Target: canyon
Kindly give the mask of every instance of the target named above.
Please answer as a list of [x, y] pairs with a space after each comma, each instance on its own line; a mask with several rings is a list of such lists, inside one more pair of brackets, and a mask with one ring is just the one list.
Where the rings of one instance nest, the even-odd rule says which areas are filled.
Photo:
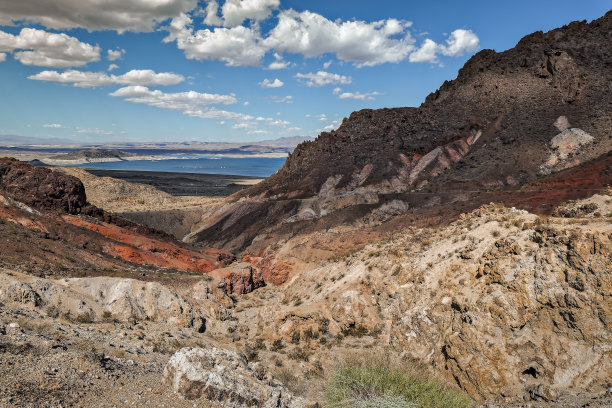
[[5, 405], [144, 406], [250, 406], [315, 407], [324, 400], [324, 387], [339, 367], [376, 362], [389, 369], [400, 368], [419, 378], [435, 378], [443, 388], [464, 393], [477, 405], [489, 407], [609, 406], [612, 402], [612, 114], [612, 12], [590, 23], [576, 22], [549, 32], [530, 34], [507, 52], [481, 51], [469, 60], [453, 81], [446, 82], [419, 107], [355, 111], [336, 129], [297, 146], [277, 174], [224, 198], [174, 196], [150, 186], [95, 175], [78, 169], [49, 169], [10, 159], [0, 159], [0, 402]]

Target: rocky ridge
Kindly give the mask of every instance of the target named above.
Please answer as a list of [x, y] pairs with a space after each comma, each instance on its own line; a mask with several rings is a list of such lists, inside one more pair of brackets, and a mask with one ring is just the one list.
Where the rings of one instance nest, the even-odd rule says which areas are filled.
[[[260, 255], [266, 234], [285, 237], [310, 230], [313, 219], [325, 218], [317, 228], [343, 227], [369, 215], [375, 220], [379, 211], [389, 218], [411, 213], [427, 217], [431, 209], [446, 210], [445, 203], [459, 207], [471, 202], [469, 210], [491, 201], [505, 201], [511, 194], [486, 194], [507, 191], [533, 184], [544, 176], [594, 160], [605, 160], [612, 147], [612, 118], [610, 114], [610, 83], [612, 12], [590, 23], [576, 22], [547, 33], [537, 32], [522, 39], [515, 48], [499, 53], [486, 49], [473, 56], [459, 72], [457, 79], [445, 83], [418, 108], [367, 110], [352, 113], [336, 131], [321, 134], [316, 140], [303, 143], [294, 150], [281, 170], [263, 182], [237, 194], [198, 228], [187, 240]], [[583, 198], [597, 191], [582, 188], [578, 193]], [[551, 199], [551, 205], [561, 202]]]
[[[36, 269], [53, 264], [61, 266], [60, 271], [67, 264], [88, 264], [90, 268], [100, 263], [107, 268], [118, 263], [117, 259], [136, 264], [175, 269], [197, 273], [208, 272], [233, 262], [236, 257], [226, 251], [193, 247], [180, 242], [170, 235], [113, 215], [88, 203], [83, 184], [75, 177], [28, 164], [12, 159], [0, 159], [0, 214], [3, 220], [1, 228], [5, 230], [7, 245], [6, 255], [0, 258], [9, 258], [14, 253], [28, 253], [29, 257], [19, 257], [18, 261], [29, 268]], [[29, 238], [25, 241], [13, 239], [11, 235], [22, 234]], [[32, 235], [45, 244], [32, 245]], [[73, 258], [75, 254], [80, 254], [80, 259]], [[20, 228], [9, 227], [7, 222]]]

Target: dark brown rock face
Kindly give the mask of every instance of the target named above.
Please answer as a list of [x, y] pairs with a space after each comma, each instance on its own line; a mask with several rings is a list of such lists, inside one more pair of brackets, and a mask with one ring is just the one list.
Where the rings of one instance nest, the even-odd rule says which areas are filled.
[[[324, 228], [365, 217], [390, 201], [400, 199], [414, 212], [426, 205], [430, 208], [460, 199], [453, 192], [461, 195], [461, 202], [473, 202], [474, 208], [483, 203], [472, 192], [513, 189], [532, 183], [546, 175], [590, 161], [607, 154], [612, 148], [612, 11], [592, 23], [576, 22], [546, 33], [536, 32], [522, 39], [515, 48], [499, 53], [486, 49], [473, 56], [458, 73], [457, 79], [446, 82], [418, 108], [402, 108], [358, 111], [351, 114], [336, 131], [322, 133], [315, 141], [301, 143], [288, 158], [283, 168], [262, 183], [237, 193], [236, 198], [246, 198], [212, 219], [190, 239], [237, 249], [247, 248], [253, 238], [267, 229], [292, 222], [293, 234], [301, 225], [298, 221], [335, 217], [336, 221], [327, 223]], [[414, 199], [413, 191], [437, 195], [437, 201]], [[573, 147], [570, 155], [558, 154], [559, 144]], [[355, 199], [347, 205], [347, 196], [354, 195], [364, 198], [369, 193], [369, 199]], [[560, 137], [559, 123], [564, 123], [568, 133]], [[316, 199], [316, 204], [304, 202]]]
[[27, 205], [42, 211], [61, 210], [74, 214], [79, 213], [86, 203], [86, 196], [84, 186], [77, 178], [52, 171], [48, 169], [28, 164], [14, 159], [2, 158], [0, 162], [0, 192], [5, 194], [14, 199]]
[[590, 24], [575, 22], [547, 33], [537, 32], [522, 39], [515, 48], [501, 53], [486, 49], [473, 56], [460, 71], [456, 80], [444, 83], [439, 90], [431, 94], [419, 108], [405, 108], [357, 111], [351, 114], [336, 131], [321, 134], [315, 141], [300, 144], [280, 171], [261, 185], [240, 194], [252, 196], [263, 192], [267, 195], [298, 193], [298, 197], [316, 194], [330, 175], [343, 175], [340, 185], [348, 183], [352, 173], [361, 171], [366, 164], [373, 164], [373, 169], [365, 184], [373, 184], [397, 176], [403, 165], [399, 154], [411, 157], [415, 154], [424, 155], [438, 147], [465, 137], [480, 129], [483, 135], [462, 161], [463, 165], [449, 171], [445, 181], [457, 176], [478, 184], [501, 181], [507, 185], [506, 178], [510, 175], [522, 182], [535, 179], [540, 164], [548, 154], [548, 142], [558, 131], [552, 126], [556, 118], [566, 115], [573, 127], [581, 128], [599, 140], [593, 150], [593, 157], [607, 152], [611, 145], [609, 137], [612, 126], [610, 89], [612, 81], [612, 11]]

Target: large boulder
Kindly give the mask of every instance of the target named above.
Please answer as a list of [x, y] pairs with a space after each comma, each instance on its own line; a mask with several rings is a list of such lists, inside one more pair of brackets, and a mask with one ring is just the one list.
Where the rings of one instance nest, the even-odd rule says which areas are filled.
[[271, 377], [259, 363], [249, 364], [244, 356], [234, 352], [212, 347], [207, 349], [197, 348], [183, 348], [176, 352], [171, 358], [164, 369], [163, 378], [164, 383], [172, 387], [173, 391], [190, 400], [202, 398], [221, 403], [225, 406], [238, 407], [291, 408], [307, 407], [306, 401], [293, 395], [285, 388]]

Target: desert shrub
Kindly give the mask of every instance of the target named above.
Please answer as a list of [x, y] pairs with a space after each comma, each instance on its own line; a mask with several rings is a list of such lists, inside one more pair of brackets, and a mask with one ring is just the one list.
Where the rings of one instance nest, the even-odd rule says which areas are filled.
[[401, 271], [401, 267], [400, 265], [396, 265], [392, 271], [392, 276], [398, 276]]
[[314, 339], [317, 337], [318, 333], [316, 335], [310, 327], [305, 330], [304, 331], [303, 335], [304, 339], [309, 340]]
[[321, 318], [319, 321], [319, 330], [318, 328], [319, 333], [324, 334], [325, 334], [328, 332], [329, 324], [329, 319], [325, 318]]
[[243, 353], [247, 359], [247, 361], [251, 362], [258, 361], [259, 359], [258, 351], [251, 343], [245, 345], [243, 349]]
[[[344, 407], [349, 408], [365, 406], [398, 406], [411, 407], [410, 403], [419, 408], [466, 408], [472, 406], [472, 400], [463, 392], [446, 389], [435, 380], [420, 380], [413, 376], [397, 371], [393, 371], [385, 368], [368, 366], [360, 367], [344, 367], [339, 369], [331, 379], [325, 393], [326, 407]], [[398, 399], [392, 401], [391, 397], [401, 397], [405, 399], [406, 405], [390, 405], [390, 402], [401, 403]], [[389, 398], [388, 405], [383, 405], [385, 398]], [[372, 405], [360, 405], [371, 401]], [[374, 405], [378, 399], [381, 405]]]
[[364, 326], [360, 324], [352, 324], [342, 329], [342, 335], [345, 337], [353, 336], [354, 337], [362, 337], [368, 334], [369, 330]]
[[351, 405], [357, 408], [415, 408], [418, 406], [411, 402], [409, 402], [402, 396], [385, 395], [387, 396], [379, 397], [363, 401], [356, 402]]
[[281, 339], [275, 339], [272, 344], [270, 348], [270, 350], [275, 352], [281, 350], [285, 347], [285, 344], [283, 340]]
[[300, 361], [308, 361], [310, 357], [311, 353], [310, 351], [305, 348], [302, 348], [296, 347], [287, 355], [292, 359]]
[[50, 317], [55, 318], [59, 317], [60, 313], [60, 312], [56, 306], [52, 305], [46, 309], [46, 314]]

